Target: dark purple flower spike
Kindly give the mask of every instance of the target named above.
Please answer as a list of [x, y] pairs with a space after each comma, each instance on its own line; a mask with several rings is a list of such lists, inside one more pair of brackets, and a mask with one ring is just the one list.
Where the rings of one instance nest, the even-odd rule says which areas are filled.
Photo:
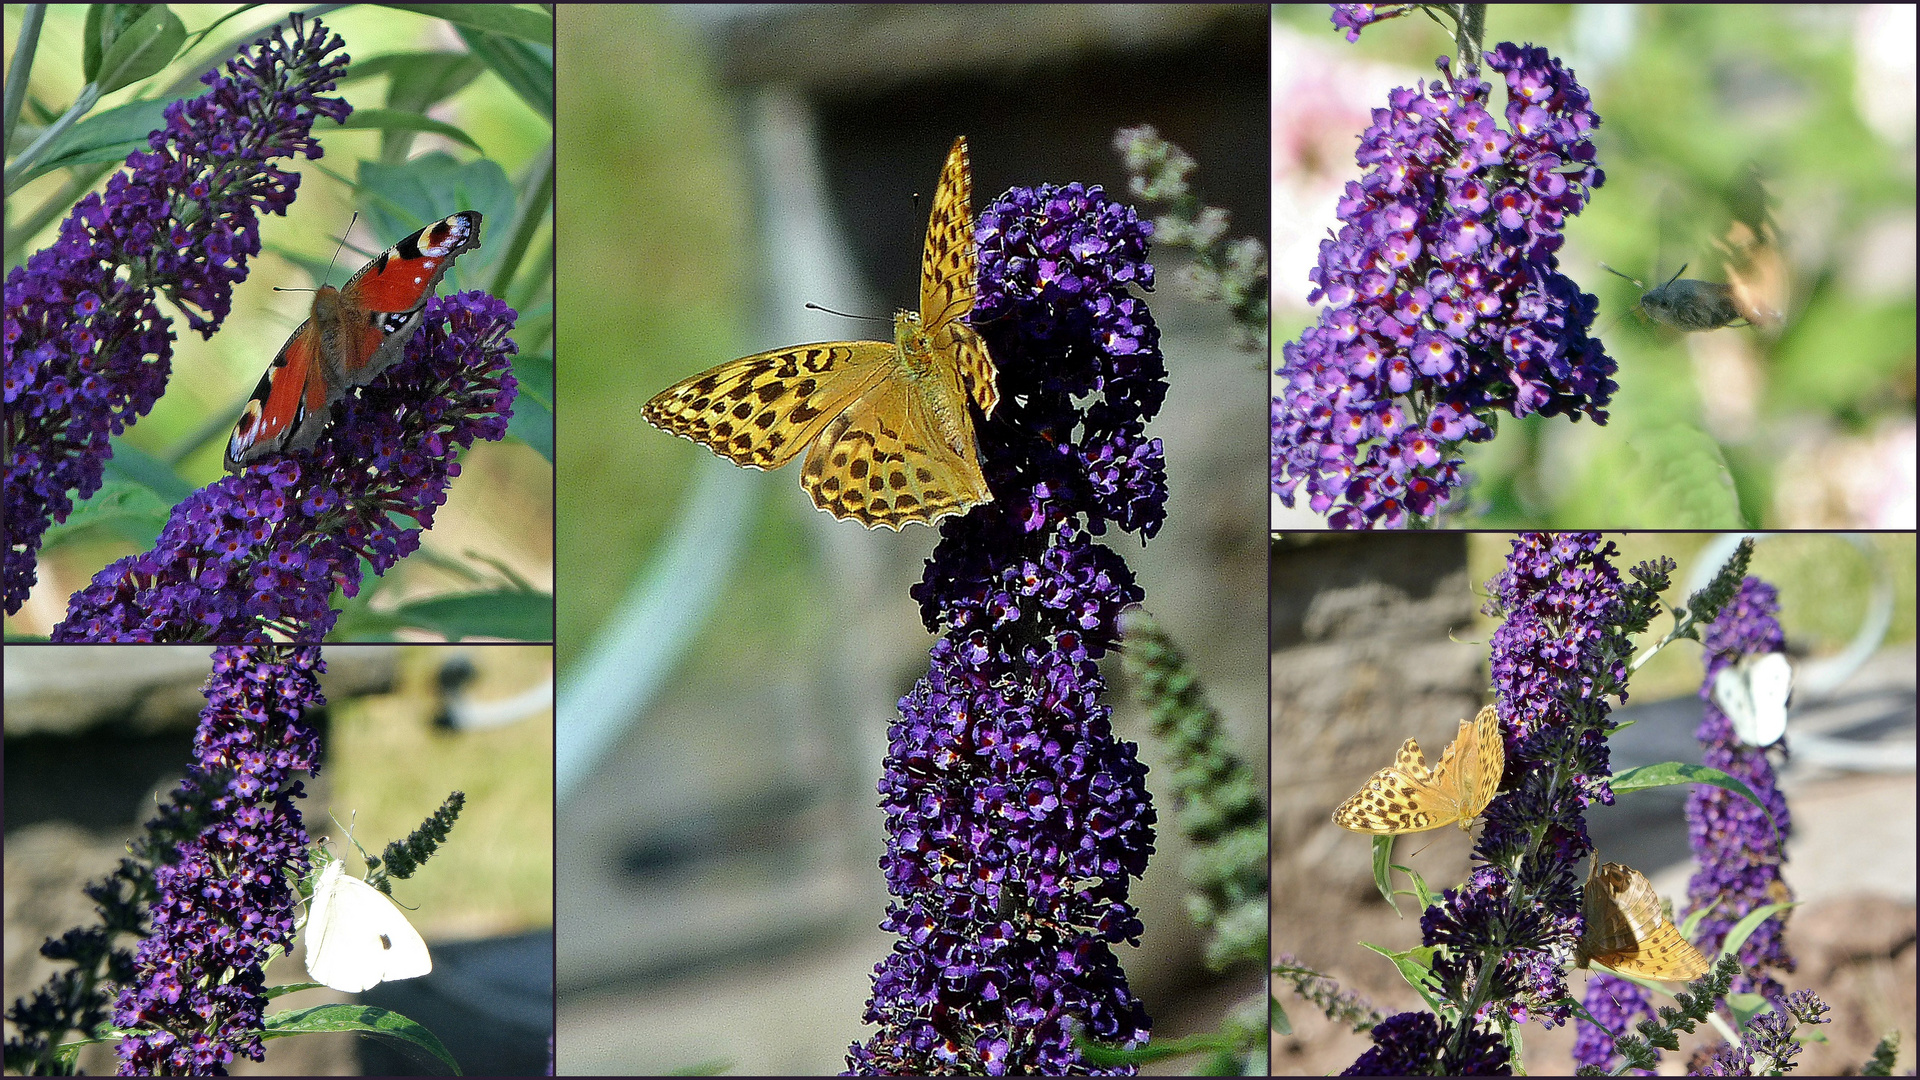
[[232, 647], [216, 650], [189, 773], [151, 829], [180, 838], [166, 848], [150, 847], [155, 895], [150, 911], [151, 929], [137, 951], [135, 980], [120, 992], [113, 1023], [136, 1032], [120, 1041], [121, 1075], [221, 1075], [237, 1056], [261, 1062], [266, 992], [262, 974], [271, 950], [292, 947], [298, 898], [292, 883], [308, 872], [307, 835], [295, 801], [304, 794], [297, 772], [317, 772], [319, 735], [302, 719], [306, 711], [324, 704], [317, 677], [326, 669], [316, 646]]
[[978, 433], [993, 501], [940, 525], [943, 537], [914, 592], [935, 642], [929, 672], [901, 702], [880, 787], [889, 832], [883, 867], [893, 896], [883, 927], [901, 936], [877, 968], [866, 1020], [880, 1029], [848, 1053], [850, 1072], [879, 1074], [1131, 1072], [1091, 1066], [1073, 1045], [1075, 1034], [1113, 1044], [1143, 1044], [1150, 1024], [1111, 948], [1143, 930], [1127, 893], [1153, 850], [1155, 816], [1134, 747], [1113, 737], [1096, 660], [1118, 641], [1118, 613], [1142, 595], [1120, 556], [1092, 539], [1112, 526], [1150, 538], [1164, 519], [1166, 490], [1161, 444], [1142, 430], [1165, 396], [1164, 369], [1152, 316], [1126, 286], [1153, 282], [1145, 247], [1152, 228], [1094, 186], [1011, 189], [980, 216], [978, 294], [972, 316], [999, 368], [1000, 408]]
[[151, 152], [131, 155], [128, 169], [109, 178], [104, 194], [87, 194], [62, 224], [58, 241], [9, 272], [5, 282], [6, 554], [1, 592], [8, 615], [18, 611], [36, 580], [36, 555], [46, 528], [99, 488], [109, 440], [147, 412], [166, 386], [174, 333], [154, 300], [163, 294], [185, 315], [189, 328], [209, 338], [229, 314], [232, 287], [244, 279], [260, 246], [259, 215], [286, 213], [301, 178], [270, 163], [277, 158], [322, 155], [310, 129], [319, 116], [342, 121], [351, 109], [343, 99], [323, 96], [347, 69], [342, 40], [296, 14], [290, 29], [262, 38], [221, 73], [204, 75], [208, 93], [166, 106], [166, 127], [150, 135]]

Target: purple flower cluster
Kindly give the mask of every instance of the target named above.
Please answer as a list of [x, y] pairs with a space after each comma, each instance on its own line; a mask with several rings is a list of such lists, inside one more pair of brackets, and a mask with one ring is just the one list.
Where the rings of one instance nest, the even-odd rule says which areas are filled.
[[1511, 1063], [1505, 1041], [1495, 1032], [1470, 1031], [1459, 1050], [1452, 1048], [1452, 1032], [1443, 1028], [1433, 1013], [1407, 1012], [1388, 1017], [1370, 1030], [1376, 1043], [1340, 1075], [1360, 1076], [1371, 1075], [1404, 1076], [1427, 1075], [1511, 1075]]
[[1418, 5], [1406, 4], [1331, 4], [1331, 21], [1336, 28], [1344, 30], [1349, 43], [1359, 41], [1361, 29], [1376, 22], [1399, 16], [1416, 9]]
[[228, 75], [206, 74], [209, 93], [165, 107], [166, 127], [148, 138], [152, 153], [135, 153], [100, 193], [86, 195], [61, 225], [58, 241], [7, 274], [4, 303], [6, 446], [5, 510], [7, 550], [1, 591], [8, 614], [18, 611], [36, 579], [35, 558], [46, 528], [99, 488], [109, 440], [150, 409], [168, 380], [173, 334], [154, 297], [163, 291], [196, 331], [210, 337], [228, 314], [232, 287], [248, 274], [248, 259], [260, 250], [259, 214], [285, 214], [301, 178], [269, 164], [276, 157], [322, 156], [310, 129], [319, 115], [342, 121], [351, 109], [343, 99], [320, 96], [344, 73], [348, 60], [339, 37], [295, 15], [289, 40], [272, 33], [227, 66]]
[[[1690, 839], [1699, 867], [1689, 882], [1689, 910], [1711, 907], [1699, 924], [1698, 945], [1710, 951], [1720, 945], [1734, 925], [1754, 908], [1791, 899], [1781, 875], [1785, 844], [1792, 831], [1791, 815], [1765, 750], [1740, 743], [1729, 721], [1713, 700], [1712, 689], [1718, 673], [1746, 656], [1783, 651], [1784, 633], [1775, 617], [1779, 609], [1775, 588], [1749, 575], [1703, 636], [1707, 657], [1706, 675], [1700, 693], [1705, 709], [1695, 737], [1703, 744], [1702, 764], [1721, 770], [1744, 782], [1765, 804], [1773, 819], [1745, 799], [1710, 785], [1692, 785], [1687, 805]], [[1797, 965], [1786, 949], [1781, 919], [1775, 918], [1759, 926], [1737, 953], [1745, 971], [1734, 980], [1733, 991], [1757, 993], [1777, 1002], [1786, 992], [1783, 986], [1763, 972], [1768, 967], [1791, 973]]]
[[1588, 416], [1604, 424], [1616, 364], [1587, 333], [1599, 304], [1557, 269], [1564, 225], [1603, 181], [1589, 136], [1599, 122], [1586, 92], [1546, 49], [1502, 43], [1484, 57], [1488, 67], [1505, 75], [1509, 97], [1504, 130], [1487, 110], [1490, 88], [1472, 67], [1455, 79], [1444, 56], [1438, 63], [1446, 81], [1395, 90], [1362, 137], [1356, 161], [1368, 172], [1341, 197], [1339, 235], [1323, 242], [1309, 302], [1328, 301], [1316, 325], [1285, 346], [1271, 409], [1271, 487], [1289, 507], [1304, 484], [1310, 507], [1337, 528], [1400, 527], [1441, 512], [1462, 480], [1457, 445], [1493, 438], [1495, 413]]
[[1164, 367], [1151, 314], [1124, 286], [1152, 281], [1145, 248], [1150, 227], [1094, 186], [1011, 190], [981, 214], [979, 288], [973, 318], [997, 363], [1001, 408], [978, 432], [993, 501], [940, 525], [943, 537], [914, 592], [935, 642], [929, 672], [900, 704], [880, 787], [889, 836], [882, 864], [893, 897], [883, 927], [902, 936], [876, 971], [866, 1020], [880, 1029], [847, 1055], [850, 1072], [880, 1074], [1133, 1072], [1094, 1068], [1073, 1047], [1076, 1031], [1105, 1043], [1143, 1044], [1150, 1024], [1111, 948], [1143, 931], [1128, 891], [1153, 850], [1155, 816], [1134, 747], [1113, 736], [1096, 661], [1119, 640], [1118, 613], [1143, 597], [1124, 561], [1091, 538], [1111, 524], [1150, 537], [1164, 518], [1165, 488], [1161, 444], [1142, 433], [1165, 395]]
[[[1447, 1053], [1461, 1054], [1484, 1034], [1480, 1025], [1497, 1009], [1513, 1024], [1537, 1020], [1550, 1028], [1569, 1018], [1563, 967], [1582, 929], [1579, 884], [1571, 868], [1589, 850], [1583, 814], [1585, 806], [1612, 801], [1605, 729], [1609, 694], [1624, 698], [1631, 636], [1651, 620], [1672, 565], [1669, 560], [1635, 567], [1633, 583], [1625, 582], [1612, 563], [1617, 549], [1594, 533], [1528, 534], [1514, 538], [1506, 568], [1488, 582], [1487, 614], [1504, 619], [1492, 638], [1491, 670], [1505, 742], [1504, 788], [1484, 811], [1485, 829], [1473, 852], [1474, 866], [1464, 886], [1448, 890], [1422, 916], [1423, 944], [1444, 947], [1432, 964], [1437, 995], [1458, 1019], [1442, 1035]], [[1375, 1029], [1376, 1049], [1389, 1065], [1419, 1052], [1389, 1042], [1425, 1038], [1422, 1032]]]
[[[120, 1041], [121, 1075], [220, 1075], [237, 1055], [263, 1061], [261, 1035], [267, 998], [262, 974], [270, 949], [292, 947], [297, 899], [290, 881], [308, 872], [307, 836], [295, 801], [304, 793], [295, 773], [318, 771], [318, 734], [302, 720], [305, 710], [324, 704], [317, 677], [326, 669], [317, 646], [231, 647], [217, 649], [195, 740], [195, 759], [172, 804], [162, 808], [155, 831], [191, 832], [153, 867], [156, 896], [151, 909], [151, 931], [138, 949], [136, 980], [119, 994], [114, 1024], [137, 1031]], [[205, 817], [185, 822], [186, 807], [198, 803]]]
[[[1576, 1064], [1611, 1070], [1616, 1054], [1613, 1036], [1627, 1034], [1641, 1018], [1652, 1018], [1655, 1014], [1650, 993], [1637, 984], [1594, 969], [1587, 984], [1583, 1004], [1588, 1014], [1601, 1023], [1597, 1026], [1580, 1017], [1575, 1020], [1576, 1040], [1571, 1055]], [[1636, 1070], [1635, 1075], [1647, 1075], [1642, 1071]]]
[[[339, 615], [329, 604], [335, 585], [352, 597], [361, 585], [363, 558], [377, 575], [414, 550], [460, 468], [457, 455], [474, 441], [504, 438], [516, 389], [511, 369], [515, 312], [503, 302], [478, 291], [430, 300], [421, 331], [407, 344], [405, 357], [367, 386], [349, 393], [315, 446], [217, 481], [179, 503], [151, 551], [112, 563], [72, 597], [67, 618], [54, 629], [53, 640], [267, 641], [272, 631], [294, 640], [319, 641]], [[404, 528], [393, 517], [410, 517], [420, 528]]]

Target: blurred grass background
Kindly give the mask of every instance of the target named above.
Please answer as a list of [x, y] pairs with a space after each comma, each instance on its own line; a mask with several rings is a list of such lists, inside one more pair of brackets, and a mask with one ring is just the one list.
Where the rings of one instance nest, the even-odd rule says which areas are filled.
[[[288, 336], [308, 317], [315, 280], [308, 267], [335, 265], [328, 281], [336, 286], [404, 235], [374, 235], [364, 213], [349, 234], [357, 204], [351, 184], [361, 163], [381, 160], [381, 131], [343, 129], [324, 119], [313, 130], [326, 155], [279, 162], [301, 176], [298, 196], [286, 215], [261, 219], [263, 252], [250, 260], [248, 278], [234, 287], [231, 316], [210, 341], [191, 331], [163, 298], [156, 303], [174, 322], [174, 356], [166, 394], [117, 441], [163, 460], [210, 425], [232, 421]], [[462, 471], [422, 540], [425, 558], [409, 558], [367, 588], [381, 588], [383, 609], [403, 600], [475, 588], [474, 574], [489, 578], [497, 573], [471, 553], [499, 560], [543, 590], [552, 587], [552, 464], [528, 445], [513, 439], [471, 447], [461, 459]], [[55, 525], [39, 563], [39, 580], [20, 613], [5, 620], [9, 633], [44, 635], [65, 616], [68, 597], [108, 563], [150, 547], [167, 509], [156, 501], [142, 521], [103, 524], [63, 536]], [[552, 127], [497, 77], [487, 71], [428, 113], [465, 131], [511, 177], [518, 176], [552, 139]], [[355, 62], [390, 53], [467, 50], [464, 42], [444, 20], [390, 8], [352, 6], [319, 16], [329, 29], [340, 34]], [[87, 5], [49, 5], [31, 78], [33, 96], [63, 109], [81, 88], [80, 52]], [[153, 81], [163, 86], [248, 27], [250, 42], [297, 7], [269, 5], [226, 21], [198, 48], [188, 50]], [[481, 250], [467, 254], [439, 291], [483, 286], [472, 274], [508, 242], [511, 223], [489, 214]], [[182, 479], [199, 486], [223, 477], [224, 426], [177, 465]], [[24, 186], [9, 202], [9, 227], [66, 183], [58, 171]], [[331, 93], [362, 109], [386, 106], [388, 79], [350, 79]], [[234, 5], [182, 5], [175, 7], [190, 35], [234, 10]], [[465, 163], [475, 152], [443, 136], [422, 132], [413, 143], [414, 155], [442, 151]], [[527, 310], [515, 332], [524, 353], [542, 347], [545, 332], [535, 311]], [[143, 82], [105, 97], [93, 114], [123, 104], [148, 86]], [[23, 246], [28, 254], [52, 242], [63, 214]], [[19, 24], [20, 5], [6, 5], [8, 42]], [[551, 231], [542, 227], [530, 252], [549, 247]]]
[[[1538, 43], [1562, 60], [1591, 94], [1602, 123], [1593, 136], [1607, 180], [1567, 229], [1560, 268], [1602, 301], [1595, 328], [1620, 366], [1609, 424], [1503, 417], [1498, 439], [1466, 449], [1467, 468], [1478, 477], [1469, 505], [1448, 522], [1458, 527], [1761, 528], [1912, 527], [1914, 510], [1915, 307], [1914, 112], [1911, 8], [1851, 5], [1495, 5], [1488, 10], [1486, 42]], [[1741, 327], [1685, 336], [1633, 313], [1640, 290], [1600, 269], [1602, 261], [1654, 286], [1688, 264], [1687, 277], [1725, 282], [1716, 246], [1750, 197], [1747, 176], [1755, 168], [1770, 199], [1787, 271], [1786, 324], [1779, 335]], [[1432, 59], [1455, 50], [1440, 26], [1418, 14], [1374, 24], [1352, 46], [1331, 26], [1324, 6], [1288, 5], [1275, 8], [1276, 85], [1288, 83], [1283, 67], [1324, 67], [1350, 107], [1383, 105], [1385, 87], [1436, 78]], [[1276, 239], [1275, 340], [1293, 340], [1314, 316], [1304, 305], [1310, 248], [1335, 222], [1330, 199], [1304, 205], [1295, 257]], [[1313, 174], [1339, 180], [1358, 175], [1351, 153], [1366, 119], [1329, 110], [1324, 159], [1275, 177], [1279, 193]], [[1281, 94], [1275, 99], [1275, 127], [1315, 123], [1282, 115], [1309, 94]], [[1504, 86], [1495, 86], [1491, 107], [1504, 108]]]

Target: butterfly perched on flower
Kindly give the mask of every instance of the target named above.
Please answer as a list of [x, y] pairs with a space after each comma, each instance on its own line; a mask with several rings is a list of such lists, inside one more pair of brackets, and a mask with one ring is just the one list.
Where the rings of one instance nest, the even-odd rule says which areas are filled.
[[652, 425], [702, 444], [740, 465], [763, 470], [779, 467], [807, 450], [799, 481], [817, 507], [835, 517], [898, 530], [911, 521], [929, 524], [993, 499], [979, 462], [972, 407], [990, 418], [999, 399], [995, 366], [981, 337], [964, 321], [974, 302], [976, 263], [967, 144], [962, 136], [951, 147], [934, 197], [922, 262], [920, 310], [896, 312], [893, 341], [835, 341], [788, 347], [743, 357], [699, 373], [662, 391], [644, 406], [644, 416]]
[[365, 385], [402, 357], [406, 345], [421, 325], [427, 302], [460, 253], [479, 247], [482, 214], [464, 210], [415, 231], [367, 264], [338, 289], [324, 285], [314, 295], [310, 317], [291, 335], [262, 376], [231, 435], [225, 457], [226, 469], [234, 472], [265, 456], [311, 447], [329, 421], [331, 408], [353, 386]]
[[1378, 771], [1334, 812], [1333, 821], [1345, 829], [1379, 835], [1392, 835], [1425, 831], [1455, 823], [1466, 832], [1496, 793], [1504, 771], [1504, 745], [1496, 710], [1488, 705], [1471, 721], [1461, 720], [1456, 738], [1446, 747], [1437, 766], [1430, 769], [1416, 740], [1409, 738], [1402, 744], [1392, 765]]
[[1596, 854], [1591, 859], [1590, 875], [1583, 890], [1582, 905], [1585, 926], [1579, 944], [1578, 966], [1596, 961], [1618, 972], [1664, 981], [1692, 981], [1707, 973], [1712, 965], [1706, 956], [1684, 938], [1662, 909], [1659, 898], [1648, 879], [1633, 868], [1617, 863], [1601, 863]]

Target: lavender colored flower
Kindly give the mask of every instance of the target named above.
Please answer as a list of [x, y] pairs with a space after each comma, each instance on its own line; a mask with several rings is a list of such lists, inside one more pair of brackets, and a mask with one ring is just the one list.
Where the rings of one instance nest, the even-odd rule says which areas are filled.
[[[1597, 1026], [1579, 1018], [1575, 1020], [1576, 1038], [1572, 1056], [1576, 1063], [1603, 1069], [1612, 1068], [1616, 1054], [1614, 1035], [1630, 1032], [1637, 1020], [1654, 1017], [1654, 1006], [1649, 992], [1637, 984], [1596, 970], [1590, 976], [1584, 996], [1583, 1004], [1588, 1013], [1601, 1023]], [[1635, 1075], [1652, 1075], [1645, 1070], [1634, 1070]]]
[[1129, 899], [1129, 877], [1143, 873], [1153, 846], [1155, 816], [1134, 747], [1113, 737], [1096, 660], [1118, 641], [1117, 615], [1142, 594], [1120, 556], [1091, 539], [1112, 524], [1147, 538], [1164, 518], [1165, 480], [1161, 446], [1142, 432], [1164, 397], [1164, 367], [1151, 314], [1125, 287], [1152, 283], [1145, 250], [1150, 227], [1094, 186], [1011, 189], [980, 217], [978, 296], [972, 315], [999, 367], [1001, 410], [978, 432], [993, 501], [941, 524], [942, 539], [914, 593], [935, 642], [928, 673], [901, 702], [880, 787], [889, 836], [882, 864], [893, 897], [883, 927], [902, 936], [876, 970], [866, 1019], [880, 1029], [847, 1055], [851, 1073], [1100, 1073], [1072, 1045], [1076, 1031], [1106, 1043], [1141, 1044], [1150, 1025], [1111, 948], [1138, 939], [1143, 928]]
[[[405, 357], [367, 386], [351, 391], [314, 447], [218, 481], [178, 503], [151, 552], [115, 561], [72, 597], [67, 618], [54, 629], [53, 640], [163, 640], [266, 641], [272, 633], [316, 642], [330, 630], [339, 613], [329, 605], [335, 585], [352, 597], [362, 581], [362, 559], [379, 575], [415, 549], [459, 470], [458, 453], [476, 440], [504, 438], [517, 386], [511, 372], [513, 309], [483, 292], [469, 292], [430, 300], [422, 328], [407, 345]], [[420, 528], [402, 528], [393, 517], [410, 517]]]
[[59, 240], [7, 274], [4, 301], [7, 547], [1, 592], [9, 615], [18, 611], [36, 579], [35, 560], [45, 529], [99, 489], [109, 441], [151, 408], [169, 377], [173, 333], [154, 300], [161, 292], [184, 313], [190, 328], [210, 338], [229, 312], [232, 287], [247, 276], [249, 258], [260, 251], [258, 216], [286, 212], [301, 178], [270, 163], [278, 157], [322, 156], [310, 130], [317, 116], [343, 120], [351, 109], [343, 99], [322, 97], [344, 72], [349, 58], [321, 23], [294, 15], [289, 37], [276, 31], [226, 66], [228, 74], [203, 76], [210, 92], [165, 107], [166, 127], [148, 137], [152, 153], [134, 153], [101, 193], [84, 196], [61, 226]]
[[1316, 324], [1284, 348], [1271, 410], [1271, 487], [1289, 508], [1304, 487], [1311, 508], [1337, 528], [1402, 527], [1441, 513], [1462, 482], [1458, 445], [1492, 439], [1498, 413], [1586, 416], [1604, 424], [1616, 364], [1588, 334], [1599, 303], [1557, 270], [1565, 223], [1603, 182], [1589, 135], [1599, 122], [1586, 92], [1547, 50], [1504, 43], [1485, 55], [1486, 66], [1506, 77], [1509, 99], [1504, 130], [1487, 109], [1490, 89], [1472, 65], [1457, 79], [1443, 56], [1438, 62], [1445, 81], [1395, 90], [1362, 137], [1356, 161], [1368, 171], [1340, 199], [1338, 236], [1323, 241], [1309, 302], [1329, 301]]
[[316, 646], [233, 647], [216, 650], [188, 775], [150, 828], [190, 837], [156, 852], [151, 927], [136, 956], [136, 979], [121, 991], [113, 1022], [136, 1032], [119, 1043], [122, 1075], [222, 1075], [236, 1055], [263, 1061], [261, 1034], [267, 998], [262, 974], [270, 950], [292, 946], [297, 900], [291, 881], [308, 873], [307, 837], [295, 800], [304, 794], [296, 772], [318, 772], [318, 734], [302, 720], [305, 710], [324, 704], [317, 678], [325, 669]]
[[1359, 41], [1361, 29], [1373, 23], [1400, 16], [1416, 9], [1418, 5], [1406, 4], [1331, 4], [1331, 21], [1336, 28], [1344, 30], [1349, 43]]
[[[1696, 736], [1703, 745], [1702, 763], [1742, 780], [1765, 803], [1767, 812], [1719, 787], [1693, 785], [1686, 803], [1690, 840], [1699, 868], [1689, 881], [1689, 910], [1709, 909], [1698, 926], [1698, 942], [1704, 950], [1718, 948], [1736, 923], [1757, 907], [1792, 899], [1780, 872], [1793, 823], [1766, 750], [1742, 744], [1711, 694], [1718, 673], [1747, 656], [1782, 651], [1785, 636], [1775, 616], [1779, 609], [1776, 589], [1755, 577], [1746, 577], [1732, 602], [1724, 608], [1702, 638], [1707, 651], [1706, 675], [1699, 693], [1705, 705]], [[1782, 921], [1776, 917], [1758, 927], [1737, 953], [1745, 972], [1734, 980], [1733, 991], [1756, 993], [1777, 1002], [1785, 995], [1785, 987], [1764, 972], [1768, 967], [1791, 973], [1796, 965], [1785, 944]]]

